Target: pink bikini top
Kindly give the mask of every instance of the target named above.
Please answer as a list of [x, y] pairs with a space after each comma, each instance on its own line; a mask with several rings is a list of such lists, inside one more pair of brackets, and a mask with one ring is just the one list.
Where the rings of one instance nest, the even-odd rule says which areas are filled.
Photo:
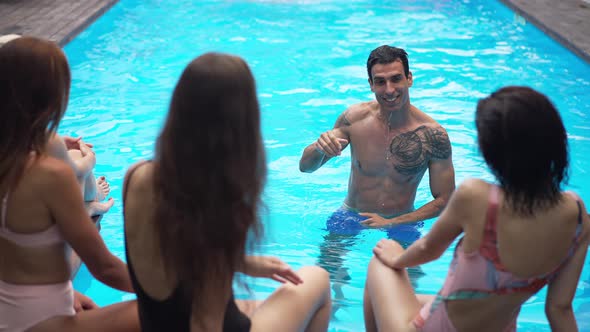
[[498, 186], [493, 186], [490, 193], [484, 233], [481, 245], [478, 251], [470, 253], [465, 253], [462, 248], [462, 238], [456, 247], [455, 252], [446, 281], [438, 295], [441, 300], [469, 299], [486, 297], [493, 294], [500, 295], [524, 292], [535, 293], [553, 279], [574, 253], [578, 245], [582, 230], [582, 218], [580, 201], [575, 194], [569, 193], [576, 198], [578, 206], [578, 223], [567, 256], [551, 272], [544, 275], [530, 278], [519, 278], [508, 271], [501, 262], [499, 256], [496, 227], [499, 202], [499, 190]]
[[[487, 213], [483, 239], [479, 251], [481, 255], [494, 264], [496, 271], [508, 272], [500, 260], [498, 246], [496, 228], [499, 203], [499, 188], [493, 185], [490, 195], [489, 204]], [[542, 276], [528, 279], [528, 285], [522, 286], [505, 287], [495, 292], [500, 294], [513, 293], [520, 291], [525, 291], [536, 292], [554, 278], [560, 270], [574, 253], [577, 248], [582, 231], [583, 226], [582, 221], [582, 212], [579, 198], [572, 192], [566, 192], [575, 199], [578, 206], [578, 213], [577, 224], [571, 244], [566, 257], [550, 272]]]
[[10, 230], [6, 227], [6, 214], [8, 198], [8, 194], [6, 194], [2, 200], [0, 228], [0, 237], [1, 237], [18, 245], [24, 247], [38, 247], [58, 244], [64, 242], [63, 238], [56, 224], [54, 224], [48, 228], [40, 232], [27, 234], [23, 233], [17, 233]]

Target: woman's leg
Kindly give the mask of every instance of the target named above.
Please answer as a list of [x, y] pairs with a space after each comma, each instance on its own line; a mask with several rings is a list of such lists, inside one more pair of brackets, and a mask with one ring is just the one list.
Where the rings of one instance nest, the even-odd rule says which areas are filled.
[[[365, 327], [367, 332], [378, 331], [376, 323], [374, 314], [372, 308], [372, 304], [367, 292], [367, 288], [365, 288], [364, 295], [364, 303], [363, 307], [365, 322]], [[435, 297], [434, 295], [416, 294], [416, 296], [420, 304], [420, 308], [421, 308], [428, 303], [432, 301]]]
[[40, 323], [27, 331], [30, 332], [51, 332], [55, 331], [70, 332], [84, 331], [91, 332], [100, 332], [105, 331], [114, 332], [141, 331], [138, 314], [136, 301], [127, 301], [95, 309], [80, 312], [73, 316], [61, 316], [52, 318]]
[[[406, 271], [392, 269], [383, 264], [378, 258], [373, 257], [369, 264], [366, 282], [364, 298], [364, 304], [365, 326], [367, 331], [411, 331], [415, 330], [412, 321], [418, 314], [421, 308], [421, 304], [413, 289]], [[403, 249], [400, 245], [398, 250], [402, 251]]]
[[251, 316], [253, 332], [264, 331], [326, 331], [329, 323], [331, 310], [331, 297], [329, 276], [328, 272], [318, 266], [308, 266], [300, 269], [298, 273], [303, 280], [302, 285], [284, 284], [279, 288], [267, 299], [258, 306]]
[[[105, 202], [102, 202], [110, 192], [110, 186], [104, 177], [95, 178], [93, 171], [91, 169], [82, 174], [78, 174], [78, 179], [84, 199], [86, 209], [91, 217], [104, 214], [113, 206], [114, 202], [111, 198]], [[73, 149], [68, 151], [68, 156], [76, 166], [83, 157], [80, 150]]]
[[256, 300], [239, 299], [235, 299], [236, 306], [238, 307], [239, 311], [250, 318], [252, 318], [253, 314], [264, 301]]
[[[97, 179], [95, 177], [92, 168], [80, 174], [77, 174], [82, 193], [83, 193], [84, 201], [102, 201], [107, 196], [110, 191], [110, 188], [104, 177], [101, 177]], [[81, 159], [84, 158], [80, 150], [71, 149], [73, 150], [68, 150], [68, 156], [75, 165], [79, 164]]]

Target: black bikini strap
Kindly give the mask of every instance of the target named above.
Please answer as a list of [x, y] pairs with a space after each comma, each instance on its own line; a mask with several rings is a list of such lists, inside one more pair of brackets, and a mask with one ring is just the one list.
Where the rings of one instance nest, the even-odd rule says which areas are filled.
[[129, 183], [134, 172], [141, 166], [151, 161], [147, 160], [142, 160], [132, 165], [128, 170], [125, 177], [123, 187], [123, 193], [122, 197], [123, 201], [123, 209], [125, 206], [126, 196], [128, 188]]

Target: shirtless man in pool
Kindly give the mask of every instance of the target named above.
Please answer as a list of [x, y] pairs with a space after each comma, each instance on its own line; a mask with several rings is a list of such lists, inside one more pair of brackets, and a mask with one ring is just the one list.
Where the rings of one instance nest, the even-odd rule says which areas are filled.
[[[336, 274], [342, 274], [342, 257], [361, 230], [367, 227], [385, 229], [390, 237], [407, 245], [420, 237], [416, 222], [439, 216], [455, 187], [454, 172], [451, 155], [451, 145], [445, 129], [429, 116], [410, 103], [409, 89], [414, 82], [409, 67], [407, 53], [402, 49], [384, 45], [372, 51], [367, 62], [368, 80], [371, 90], [375, 95], [375, 100], [350, 106], [337, 119], [333, 129], [326, 131], [303, 151], [299, 166], [301, 171], [311, 173], [318, 169], [333, 157], [338, 156], [349, 144], [351, 148], [351, 169], [347, 196], [343, 204], [327, 221], [328, 233], [321, 248], [320, 265]], [[427, 169], [429, 171], [430, 189], [433, 200], [414, 210], [416, 191]]]

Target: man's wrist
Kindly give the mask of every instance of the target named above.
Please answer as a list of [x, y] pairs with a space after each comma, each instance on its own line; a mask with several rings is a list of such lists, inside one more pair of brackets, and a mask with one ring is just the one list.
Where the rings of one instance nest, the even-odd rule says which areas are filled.
[[385, 226], [388, 228], [392, 228], [397, 225], [399, 224], [399, 223], [396, 218], [392, 218], [390, 219], [386, 219], [387, 223]]

